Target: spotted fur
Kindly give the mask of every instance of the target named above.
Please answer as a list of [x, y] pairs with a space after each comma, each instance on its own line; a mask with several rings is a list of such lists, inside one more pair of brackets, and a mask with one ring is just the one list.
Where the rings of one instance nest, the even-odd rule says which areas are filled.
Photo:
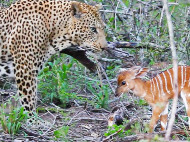
[[64, 49], [71, 47], [75, 47], [94, 52], [100, 51], [107, 46], [104, 31], [104, 24], [98, 11], [100, 7], [96, 6], [91, 6], [86, 4], [73, 1], [59, 0], [20, 0], [13, 4], [7, 9], [0, 8], [0, 77], [15, 77], [18, 89], [18, 93], [21, 97], [21, 103], [27, 111], [35, 111], [36, 99], [37, 74], [42, 69], [44, 64], [48, 59], [52, 55], [62, 51]]

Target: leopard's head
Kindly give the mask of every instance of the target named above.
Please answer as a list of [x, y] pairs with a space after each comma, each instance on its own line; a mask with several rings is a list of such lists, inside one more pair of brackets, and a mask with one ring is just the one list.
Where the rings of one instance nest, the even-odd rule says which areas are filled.
[[83, 3], [76, 2], [72, 2], [71, 4], [72, 16], [71, 21], [72, 19], [71, 25], [70, 23], [69, 31], [68, 31], [70, 34], [75, 43], [81, 48], [87, 51], [98, 52], [107, 47], [107, 43], [105, 35], [104, 30], [105, 25], [101, 18], [99, 11], [100, 7], [99, 5], [93, 6], [88, 5]]

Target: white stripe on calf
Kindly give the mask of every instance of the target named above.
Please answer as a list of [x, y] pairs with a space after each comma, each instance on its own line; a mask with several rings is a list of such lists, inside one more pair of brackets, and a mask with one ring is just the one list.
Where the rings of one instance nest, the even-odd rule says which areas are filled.
[[159, 96], [160, 99], [160, 91], [157, 79], [156, 80], [156, 76], [155, 78], [158, 90]]
[[158, 77], [160, 83], [161, 89], [160, 87], [161, 91], [161, 94], [164, 95], [165, 95], [164, 91], [163, 90], [163, 83], [161, 78], [159, 74], [157, 77]]
[[155, 91], [155, 84], [153, 78], [152, 80], [154, 88], [154, 93]]
[[167, 80], [165, 74], [165, 72], [162, 73], [165, 81], [165, 85], [167, 93], [170, 94], [170, 90], [169, 92], [167, 85], [169, 84], [167, 84]]
[[154, 102], [154, 97], [152, 85], [153, 80], [151, 78], [150, 82], [151, 86], [151, 92], [153, 100]]
[[172, 88], [173, 90], [173, 83], [171, 74], [169, 70], [167, 70], [168, 74], [169, 74], [171, 83]]
[[181, 87], [182, 89], [184, 85], [183, 78], [183, 66], [181, 66]]
[[185, 65], [185, 77], [184, 86], [187, 80], [186, 79], [187, 75], [186, 77], [186, 71], [187, 69]]
[[141, 96], [140, 97], [144, 98], [147, 94], [145, 93]]

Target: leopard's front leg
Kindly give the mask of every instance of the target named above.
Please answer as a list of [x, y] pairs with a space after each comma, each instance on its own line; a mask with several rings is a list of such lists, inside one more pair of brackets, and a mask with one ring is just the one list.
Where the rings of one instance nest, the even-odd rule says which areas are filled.
[[36, 108], [37, 96], [37, 72], [36, 68], [34, 64], [36, 62], [29, 60], [28, 60], [25, 58], [16, 58], [20, 55], [16, 56], [14, 62], [15, 66], [14, 73], [15, 71], [16, 82], [18, 90], [18, 93], [20, 97], [20, 102], [21, 104], [24, 108], [24, 110], [29, 112], [29, 116], [32, 116], [32, 113], [35, 112]]
[[43, 53], [40, 58], [38, 55], [39, 58], [33, 56], [31, 56], [35, 54], [30, 54], [24, 58], [23, 59], [21, 55], [18, 55], [14, 56], [14, 69], [17, 87], [18, 91], [18, 95], [20, 96], [20, 102], [26, 112], [28, 112], [29, 116], [29, 117], [27, 120], [27, 128], [28, 126], [31, 128], [47, 128], [52, 124], [44, 120], [39, 117], [36, 117], [36, 115], [34, 115], [36, 111], [37, 97], [37, 77], [39, 68], [43, 67], [42, 66], [42, 63], [40, 59], [43, 59], [44, 55]]

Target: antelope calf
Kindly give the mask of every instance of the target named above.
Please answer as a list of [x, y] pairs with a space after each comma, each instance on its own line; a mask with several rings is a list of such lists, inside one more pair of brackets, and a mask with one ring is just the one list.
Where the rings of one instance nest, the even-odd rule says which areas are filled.
[[[153, 110], [152, 117], [150, 123], [150, 130], [148, 131], [152, 132], [153, 131], [156, 124], [160, 117], [161, 125], [161, 129], [162, 131], [166, 129], [168, 116], [168, 107], [169, 99], [173, 99], [174, 95], [173, 86], [173, 70], [172, 68], [165, 71], [159, 74], [155, 77], [148, 81], [144, 81], [140, 78], [146, 75], [146, 74], [149, 70], [146, 68], [141, 68], [136, 66], [129, 69], [130, 70], [123, 71], [119, 74], [117, 82], [118, 83], [116, 91], [115, 96], [119, 96], [131, 90], [134, 94], [140, 97], [145, 99], [152, 107], [152, 112]], [[190, 66], [178, 66], [178, 94], [180, 94], [186, 108], [187, 113], [189, 121], [189, 131], [190, 129]]]

